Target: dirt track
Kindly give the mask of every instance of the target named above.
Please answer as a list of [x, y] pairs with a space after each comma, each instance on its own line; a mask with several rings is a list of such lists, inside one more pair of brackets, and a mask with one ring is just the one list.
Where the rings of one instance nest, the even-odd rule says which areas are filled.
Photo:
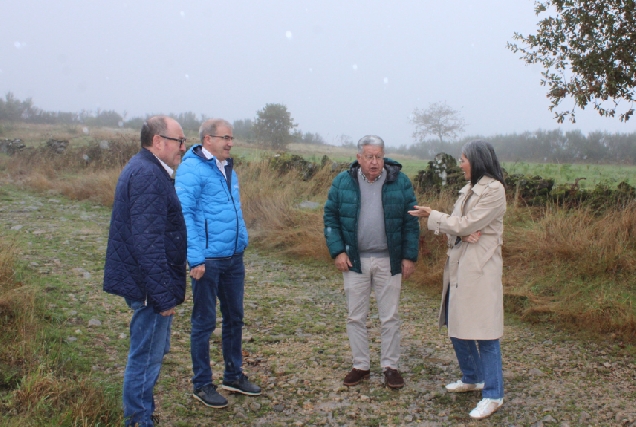
[[[372, 339], [372, 377], [360, 386], [347, 389], [341, 382], [350, 367], [350, 354], [345, 329], [345, 308], [341, 277], [331, 265], [293, 261], [247, 249], [245, 372], [266, 390], [260, 398], [229, 395], [230, 405], [220, 411], [205, 407], [191, 398], [189, 343], [190, 300], [180, 307], [174, 322], [171, 353], [167, 356], [156, 392], [161, 426], [248, 425], [323, 425], [340, 426], [439, 425], [548, 426], [615, 425], [636, 426], [636, 363], [633, 349], [623, 348], [616, 342], [591, 342], [571, 333], [559, 331], [550, 326], [519, 324], [509, 317], [502, 345], [506, 394], [503, 408], [488, 420], [474, 423], [467, 415], [480, 398], [479, 393], [447, 394], [442, 386], [460, 376], [448, 338], [436, 328], [437, 298], [429, 298], [407, 281], [402, 291], [402, 351], [401, 368], [407, 386], [399, 392], [383, 387], [379, 361], [379, 331], [376, 310], [369, 322]], [[109, 210], [50, 196], [38, 196], [0, 188], [0, 234], [4, 239], [19, 236], [23, 260], [35, 271], [52, 279], [46, 290], [56, 299], [49, 309], [63, 317], [68, 344], [82, 347], [97, 379], [121, 384], [126, 355], [129, 313], [122, 299], [101, 292], [101, 279], [109, 216]], [[222, 368], [218, 330], [214, 334], [213, 352], [215, 383]], [[102, 325], [89, 327], [89, 320], [98, 320]]]

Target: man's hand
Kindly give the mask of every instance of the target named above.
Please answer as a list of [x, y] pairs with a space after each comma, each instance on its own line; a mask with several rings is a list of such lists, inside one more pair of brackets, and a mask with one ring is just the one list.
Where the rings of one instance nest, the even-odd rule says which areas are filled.
[[162, 312], [160, 312], [160, 315], [164, 317], [168, 317], [176, 314], [175, 308], [174, 307], [170, 309]]
[[344, 252], [336, 256], [335, 261], [335, 265], [338, 270], [344, 272], [349, 271], [349, 268], [353, 266], [349, 259], [346, 253]]
[[190, 269], [190, 277], [196, 280], [199, 280], [205, 273], [205, 264], [202, 264]]
[[414, 272], [415, 268], [415, 263], [412, 261], [407, 259], [403, 259], [401, 262], [402, 273], [402, 277], [404, 280], [408, 279], [410, 275]]

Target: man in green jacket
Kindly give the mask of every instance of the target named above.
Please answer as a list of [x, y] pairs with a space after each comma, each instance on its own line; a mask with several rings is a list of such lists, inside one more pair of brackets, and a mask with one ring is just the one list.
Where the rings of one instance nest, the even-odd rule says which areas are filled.
[[324, 210], [324, 232], [328, 248], [338, 270], [343, 272], [344, 284], [348, 310], [347, 331], [353, 357], [353, 368], [344, 378], [344, 386], [355, 386], [370, 375], [370, 356], [366, 323], [370, 302], [371, 289], [375, 292], [381, 326], [381, 365], [387, 386], [394, 389], [403, 388], [404, 381], [398, 370], [400, 351], [400, 341], [398, 309], [402, 278], [407, 279], [414, 271], [418, 253], [419, 231], [419, 221], [407, 213], [416, 203], [413, 187], [408, 177], [402, 172], [400, 163], [384, 157], [384, 141], [376, 135], [367, 135], [359, 140], [357, 159], [348, 170], [339, 174], [333, 181]]

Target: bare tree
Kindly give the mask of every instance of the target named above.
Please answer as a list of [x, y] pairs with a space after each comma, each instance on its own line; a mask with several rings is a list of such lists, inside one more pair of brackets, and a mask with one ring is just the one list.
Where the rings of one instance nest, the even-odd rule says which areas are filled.
[[423, 142], [428, 135], [433, 135], [439, 138], [440, 142], [444, 142], [444, 137], [455, 138], [459, 133], [463, 132], [465, 124], [464, 120], [460, 115], [459, 111], [453, 109], [444, 102], [436, 102], [429, 105], [427, 109], [423, 110], [415, 109], [412, 115], [411, 121], [416, 127], [413, 137], [420, 142]]

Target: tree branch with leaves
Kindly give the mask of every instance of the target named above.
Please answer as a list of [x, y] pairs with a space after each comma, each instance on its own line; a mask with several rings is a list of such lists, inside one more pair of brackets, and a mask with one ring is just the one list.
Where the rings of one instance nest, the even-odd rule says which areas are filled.
[[[584, 109], [590, 102], [601, 116], [614, 117], [618, 113], [620, 121], [628, 121], [634, 112], [633, 106], [636, 82], [636, 26], [635, 13], [636, 5], [633, 0], [549, 0], [535, 2], [535, 12], [537, 16], [544, 13], [549, 15], [539, 22], [537, 33], [525, 36], [516, 32], [512, 38], [526, 46], [522, 47], [508, 42], [508, 48], [515, 53], [522, 53], [521, 59], [530, 64], [539, 64], [543, 66], [541, 85], [548, 88], [547, 97], [551, 100], [550, 111], [554, 111], [558, 123], [562, 123], [567, 115], [572, 123], [576, 122], [575, 111], [577, 107]], [[567, 98], [575, 101], [571, 109], [559, 109], [560, 103]], [[620, 102], [625, 101], [629, 104], [618, 112]]]
[[291, 132], [296, 126], [290, 113], [285, 105], [281, 104], [270, 104], [265, 104], [265, 107], [257, 112], [257, 117], [254, 123], [253, 129], [257, 139], [266, 146], [273, 149], [282, 150], [286, 150], [288, 145], [293, 139]]

